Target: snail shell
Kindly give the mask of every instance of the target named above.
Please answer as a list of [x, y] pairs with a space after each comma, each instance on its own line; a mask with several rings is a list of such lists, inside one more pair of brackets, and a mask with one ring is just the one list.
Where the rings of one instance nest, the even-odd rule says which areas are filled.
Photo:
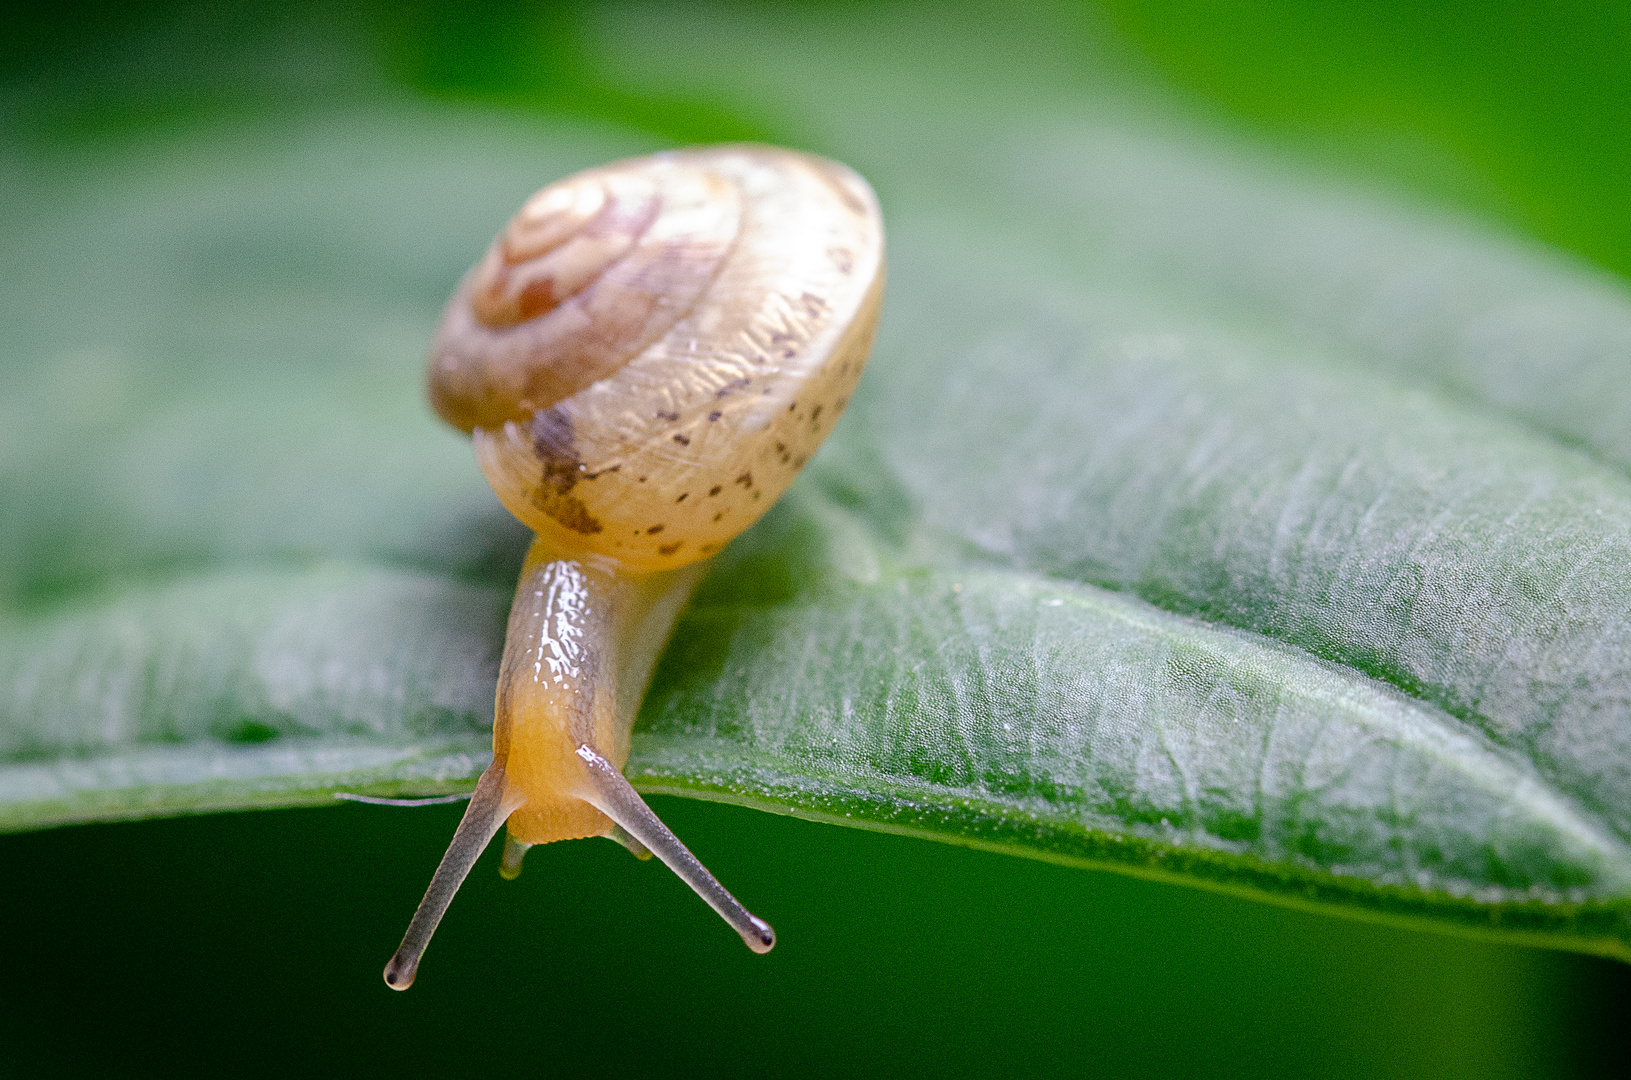
[[481, 465], [506, 508], [560, 550], [600, 553], [636, 571], [670, 569], [710, 555], [763, 514], [787, 487], [847, 405], [872, 343], [883, 290], [883, 236], [876, 199], [867, 183], [844, 165], [768, 146], [729, 146], [662, 153], [589, 170], [543, 189], [528, 201], [454, 293], [433, 346], [429, 395], [440, 416], [473, 435]]

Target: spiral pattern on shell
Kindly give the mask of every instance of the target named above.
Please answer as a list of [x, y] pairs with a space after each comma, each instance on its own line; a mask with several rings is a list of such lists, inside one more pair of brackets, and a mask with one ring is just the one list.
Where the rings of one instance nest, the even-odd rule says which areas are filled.
[[473, 434], [483, 470], [509, 510], [564, 553], [599, 553], [638, 571], [673, 568], [712, 554], [761, 515], [779, 497], [843, 411], [871, 347], [883, 291], [883, 232], [877, 201], [868, 184], [845, 166], [805, 154], [754, 145], [665, 152], [589, 170], [544, 188], [527, 202], [451, 297], [433, 347], [430, 371], [431, 402], [445, 420]]

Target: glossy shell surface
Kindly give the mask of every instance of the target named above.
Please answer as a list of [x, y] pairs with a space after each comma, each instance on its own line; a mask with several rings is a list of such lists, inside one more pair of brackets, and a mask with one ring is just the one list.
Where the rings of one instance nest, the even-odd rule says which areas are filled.
[[473, 433], [482, 468], [507, 508], [563, 554], [599, 554], [637, 571], [670, 569], [711, 555], [760, 516], [779, 497], [843, 411], [869, 352], [883, 292], [883, 232], [876, 198], [867, 183], [841, 164], [770, 147], [730, 146], [663, 153], [590, 170], [547, 187], [527, 202], [450, 300], [431, 355], [431, 400], [444, 419]]

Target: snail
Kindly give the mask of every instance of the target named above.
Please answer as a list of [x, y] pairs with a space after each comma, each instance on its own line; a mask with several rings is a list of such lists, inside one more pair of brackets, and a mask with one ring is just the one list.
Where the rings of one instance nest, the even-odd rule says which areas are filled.
[[428, 395], [439, 416], [471, 435], [480, 466], [506, 509], [534, 531], [511, 609], [495, 701], [493, 755], [384, 979], [395, 989], [408, 988], [435, 927], [482, 850], [507, 825], [500, 873], [514, 878], [531, 845], [601, 835], [670, 866], [758, 953], [774, 946], [773, 928], [743, 907], [660, 821], [622, 774], [634, 719], [657, 658], [710, 557], [761, 516], [785, 490], [843, 411], [871, 349], [884, 283], [882, 223], [875, 194], [857, 173], [826, 159], [770, 147], [741, 145], [670, 151], [590, 169], [545, 187], [527, 201], [449, 299], [431, 349]]

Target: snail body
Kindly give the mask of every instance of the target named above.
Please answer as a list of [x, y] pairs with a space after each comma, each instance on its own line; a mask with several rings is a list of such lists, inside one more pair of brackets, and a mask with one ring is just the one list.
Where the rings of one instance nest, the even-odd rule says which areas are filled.
[[883, 292], [883, 233], [876, 198], [863, 179], [835, 162], [771, 147], [727, 146], [662, 153], [589, 170], [546, 187], [531, 198], [454, 292], [432, 346], [430, 400], [443, 419], [471, 434], [480, 466], [503, 504], [535, 532], [512, 606], [495, 704], [494, 757], [385, 977], [388, 985], [405, 990], [439, 918], [488, 840], [509, 824], [502, 872], [513, 877], [530, 845], [602, 835], [670, 865], [760, 953], [775, 943], [770, 926], [748, 913], [661, 823], [622, 776], [633, 722], [657, 658], [708, 559], [765, 512], [786, 489], [845, 408], [870, 350]]

